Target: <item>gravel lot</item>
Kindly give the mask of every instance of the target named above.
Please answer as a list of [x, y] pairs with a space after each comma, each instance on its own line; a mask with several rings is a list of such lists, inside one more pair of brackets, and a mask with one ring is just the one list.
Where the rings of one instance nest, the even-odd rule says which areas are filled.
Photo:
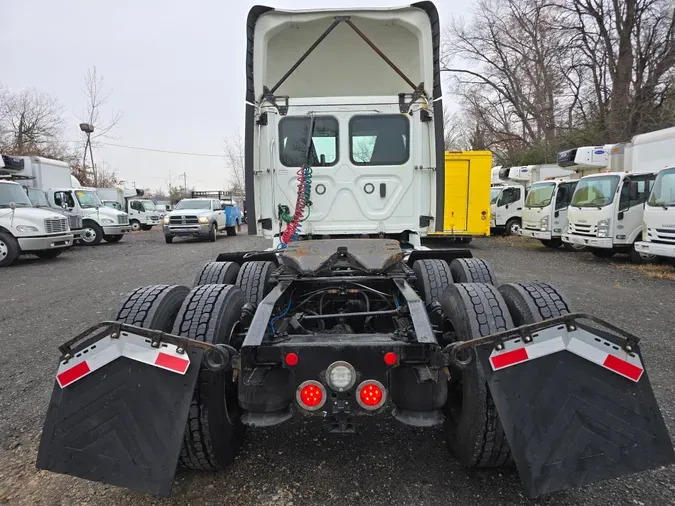
[[[513, 470], [474, 473], [463, 470], [446, 448], [441, 430], [411, 430], [391, 420], [365, 424], [352, 436], [328, 436], [319, 425], [302, 422], [288, 423], [271, 430], [248, 432], [242, 453], [230, 469], [215, 475], [179, 472], [171, 501], [161, 501], [129, 491], [35, 470], [34, 464], [42, 421], [52, 387], [57, 358], [57, 345], [93, 324], [112, 315], [120, 296], [136, 286], [161, 283], [191, 284], [198, 268], [222, 251], [251, 250], [267, 247], [267, 242], [246, 236], [220, 237], [216, 243], [184, 242], [166, 245], [160, 232], [130, 234], [121, 243], [71, 250], [52, 262], [26, 258], [14, 267], [0, 270], [0, 342], [3, 351], [0, 372], [0, 503], [23, 504], [274, 504], [599, 504], [675, 504], [675, 471], [673, 467], [609, 482], [531, 502], [523, 497], [518, 476]], [[567, 292], [577, 309], [593, 313], [643, 337], [642, 348], [656, 395], [671, 433], [675, 433], [675, 388], [674, 373], [675, 282], [646, 278], [640, 272], [620, 268], [624, 260], [601, 261], [588, 254], [555, 251], [518, 239], [491, 238], [472, 242], [473, 253], [492, 262], [500, 281], [535, 280], [555, 282]]]

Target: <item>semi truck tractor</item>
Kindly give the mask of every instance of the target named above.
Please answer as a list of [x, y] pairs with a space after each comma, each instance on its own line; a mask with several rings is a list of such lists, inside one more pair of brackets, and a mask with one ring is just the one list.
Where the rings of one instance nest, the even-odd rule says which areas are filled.
[[193, 288], [168, 284], [160, 278], [125, 295], [111, 318], [62, 343], [55, 358], [56, 377], [38, 452], [37, 467], [162, 496], [170, 494], [177, 466], [208, 472], [228, 466], [239, 452], [244, 429], [253, 440], [257, 430], [297, 419], [324, 425], [331, 433], [350, 436], [363, 420], [390, 417], [416, 429], [444, 428], [449, 449], [466, 468], [517, 467], [526, 494], [531, 497], [672, 464], [673, 446], [650, 385], [638, 337], [593, 316], [575, 311], [561, 290], [548, 283], [500, 283], [489, 265], [463, 249], [420, 249], [419, 238], [443, 220], [442, 169], [444, 153], [440, 63], [441, 28], [436, 7], [428, 0], [399, 8], [290, 11], [254, 6], [244, 22], [247, 30], [246, 91], [245, 170], [249, 233], [273, 240], [274, 250], [227, 252], [197, 270]]

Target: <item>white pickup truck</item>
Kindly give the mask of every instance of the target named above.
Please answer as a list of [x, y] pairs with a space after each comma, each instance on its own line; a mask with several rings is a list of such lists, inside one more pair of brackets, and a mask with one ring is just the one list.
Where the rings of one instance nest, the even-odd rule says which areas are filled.
[[73, 234], [71, 233], [67, 217], [56, 212], [35, 208], [20, 184], [10, 181], [0, 180], [0, 268], [10, 265], [22, 254], [34, 254], [40, 258], [49, 259], [57, 257], [67, 248], [73, 246]]

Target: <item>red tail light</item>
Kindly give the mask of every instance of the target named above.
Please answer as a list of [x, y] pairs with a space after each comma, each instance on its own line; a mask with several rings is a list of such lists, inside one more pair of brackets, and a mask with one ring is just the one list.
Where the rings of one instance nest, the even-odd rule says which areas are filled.
[[361, 407], [367, 410], [374, 410], [380, 408], [386, 402], [386, 391], [383, 385], [379, 382], [375, 380], [367, 380], [362, 382], [357, 389], [358, 394], [357, 401]]
[[323, 385], [318, 382], [309, 380], [302, 383], [298, 388], [296, 394], [296, 399], [299, 405], [306, 410], [313, 411], [320, 409], [326, 401], [326, 391]]
[[289, 366], [294, 366], [298, 364], [299, 360], [299, 358], [297, 354], [293, 352], [289, 352], [291, 353], [286, 354], [285, 359], [286, 364]]
[[392, 352], [387, 352], [384, 356], [384, 361], [386, 365], [391, 366], [395, 365], [397, 363], [398, 359], [396, 353]]

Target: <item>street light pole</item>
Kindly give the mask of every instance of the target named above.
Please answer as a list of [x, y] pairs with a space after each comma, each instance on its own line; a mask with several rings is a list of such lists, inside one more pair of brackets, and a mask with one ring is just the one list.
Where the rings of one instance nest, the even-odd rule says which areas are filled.
[[87, 147], [89, 148], [89, 152], [92, 166], [92, 170], [94, 179], [94, 186], [97, 187], [98, 183], [97, 171], [94, 163], [93, 152], [91, 142], [91, 135], [94, 131], [94, 126], [89, 123], [80, 123], [79, 127], [81, 131], [87, 135], [87, 140], [85, 146], [83, 160], [83, 168], [86, 172], [86, 161]]

